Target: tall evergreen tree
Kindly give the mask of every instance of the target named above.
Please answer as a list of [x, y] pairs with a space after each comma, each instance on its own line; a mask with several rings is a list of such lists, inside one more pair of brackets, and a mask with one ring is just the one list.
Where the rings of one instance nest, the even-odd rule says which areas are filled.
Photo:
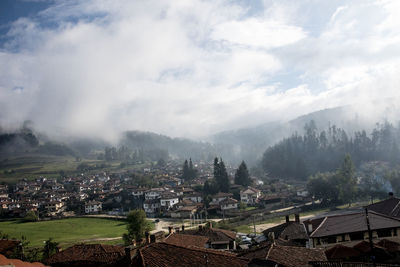
[[246, 165], [244, 161], [242, 161], [242, 162], [236, 171], [235, 176], [235, 181], [234, 179], [235, 184], [244, 186], [248, 186], [251, 185], [252, 182]]
[[355, 198], [357, 187], [356, 189], [357, 184], [357, 181], [355, 175], [355, 168], [353, 162], [352, 162], [350, 154], [346, 154], [346, 155], [342, 164], [342, 165], [337, 172], [338, 181], [339, 195], [339, 199], [344, 202], [348, 202], [350, 205], [351, 201]]
[[229, 183], [229, 179], [224, 162], [223, 162], [221, 158], [219, 162], [217, 157], [216, 159], [215, 157], [214, 164], [214, 177], [218, 185], [219, 189], [219, 191], [224, 192], [229, 192], [229, 187], [230, 187]]
[[190, 178], [190, 174], [189, 165], [187, 160], [185, 160], [183, 167], [182, 175], [182, 179], [186, 181], [188, 181]]
[[196, 178], [197, 176], [197, 169], [194, 168], [193, 165], [191, 158], [190, 157], [189, 164], [189, 179], [192, 180]]

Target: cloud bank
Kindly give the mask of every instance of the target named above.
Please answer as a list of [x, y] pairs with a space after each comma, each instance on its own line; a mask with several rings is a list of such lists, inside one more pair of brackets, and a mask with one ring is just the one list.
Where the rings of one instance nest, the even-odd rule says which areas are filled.
[[129, 1], [57, 1], [34, 16], [13, 21], [0, 50], [0, 125], [9, 126], [20, 124], [25, 120], [32, 120], [38, 129], [56, 135], [94, 136], [115, 140], [120, 132], [127, 130], [144, 130], [175, 136], [200, 137], [224, 130], [250, 126], [273, 120], [285, 120], [316, 110], [349, 104], [357, 104], [367, 112], [375, 109], [363, 104], [379, 99], [399, 97], [400, 65], [400, 5], [399, 1], [349, 1], [344, 5], [342, 1], [266, 1], [251, 5], [246, 1]]

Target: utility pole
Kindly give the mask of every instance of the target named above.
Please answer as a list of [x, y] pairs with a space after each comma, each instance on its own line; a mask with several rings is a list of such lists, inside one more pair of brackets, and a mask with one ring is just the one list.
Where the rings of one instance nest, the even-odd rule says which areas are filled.
[[253, 220], [254, 232], [255, 236], [256, 234], [256, 229], [255, 222], [254, 215], [252, 216]]
[[374, 253], [374, 247], [372, 239], [372, 232], [370, 228], [370, 224], [369, 219], [368, 210], [369, 209], [365, 208], [366, 217], [366, 221], [367, 225], [369, 239], [370, 247], [371, 253], [370, 251], [371, 258], [373, 265], [373, 267], [376, 267], [376, 261]]

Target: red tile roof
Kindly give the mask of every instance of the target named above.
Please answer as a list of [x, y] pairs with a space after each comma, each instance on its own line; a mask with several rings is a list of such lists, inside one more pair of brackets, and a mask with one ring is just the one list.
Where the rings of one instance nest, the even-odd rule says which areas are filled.
[[267, 256], [267, 260], [278, 264], [283, 266], [290, 267], [309, 266], [307, 262], [314, 261], [326, 261], [327, 259], [323, 249], [312, 249], [301, 247], [282, 246], [276, 245], [272, 245], [269, 251]]
[[202, 267], [206, 266], [211, 267], [242, 267], [247, 266], [247, 259], [239, 258], [234, 254], [210, 249], [204, 249], [192, 247], [182, 247], [161, 242], [159, 243], [154, 243], [140, 249], [138, 254], [134, 259], [131, 266], [162, 267]]
[[189, 235], [185, 234], [173, 233], [166, 238], [164, 242], [168, 244], [169, 244], [186, 247], [191, 247], [189, 246], [204, 248], [209, 240], [209, 238], [204, 236]]
[[49, 265], [60, 263], [85, 262], [108, 263], [114, 263], [121, 259], [125, 256], [124, 248], [118, 246], [99, 244], [78, 244], [80, 245], [75, 245], [53, 255], [46, 261]]
[[[356, 213], [338, 215], [325, 217], [325, 218], [315, 231], [311, 235], [311, 237], [322, 237], [343, 234], [347, 233], [367, 231], [366, 216], [364, 212], [358, 212]], [[369, 219], [371, 230], [383, 229], [390, 228], [395, 228], [400, 227], [400, 220], [370, 211], [369, 214]]]
[[0, 266], [5, 266], [24, 267], [45, 267], [45, 265], [39, 262], [35, 262], [31, 263], [30, 262], [26, 262], [16, 259], [9, 259], [3, 255], [0, 254]]
[[325, 253], [329, 261], [330, 260], [335, 260], [352, 258], [360, 256], [361, 254], [359, 251], [353, 248], [338, 244], [326, 250]]
[[212, 228], [202, 228], [204, 229], [194, 230], [186, 230], [182, 233], [187, 234], [200, 236], [204, 236], [208, 237], [211, 242], [220, 241], [232, 241], [236, 239], [236, 233], [231, 231], [227, 230]]
[[400, 244], [396, 242], [389, 240], [385, 239], [381, 239], [376, 245], [377, 245], [386, 249], [390, 252], [400, 252]]
[[20, 246], [21, 242], [17, 240], [0, 239], [0, 254], [2, 254], [6, 256], [9, 256], [15, 251], [13, 250], [19, 246]]
[[385, 215], [393, 217], [400, 218], [400, 199], [398, 198], [393, 197], [367, 206], [368, 210], [374, 211]]

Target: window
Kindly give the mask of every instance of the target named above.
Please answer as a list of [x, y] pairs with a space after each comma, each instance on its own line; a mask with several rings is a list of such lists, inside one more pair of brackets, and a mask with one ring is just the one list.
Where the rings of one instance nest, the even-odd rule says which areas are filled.
[[381, 230], [377, 230], [378, 237], [390, 237], [392, 232], [392, 229], [379, 229]]
[[328, 237], [328, 241], [327, 239], [328, 244], [333, 244], [337, 242], [337, 240], [336, 236], [332, 236]]
[[362, 232], [358, 232], [354, 233], [350, 233], [349, 236], [350, 234], [350, 239], [351, 241], [358, 240], [364, 240], [364, 233]]

